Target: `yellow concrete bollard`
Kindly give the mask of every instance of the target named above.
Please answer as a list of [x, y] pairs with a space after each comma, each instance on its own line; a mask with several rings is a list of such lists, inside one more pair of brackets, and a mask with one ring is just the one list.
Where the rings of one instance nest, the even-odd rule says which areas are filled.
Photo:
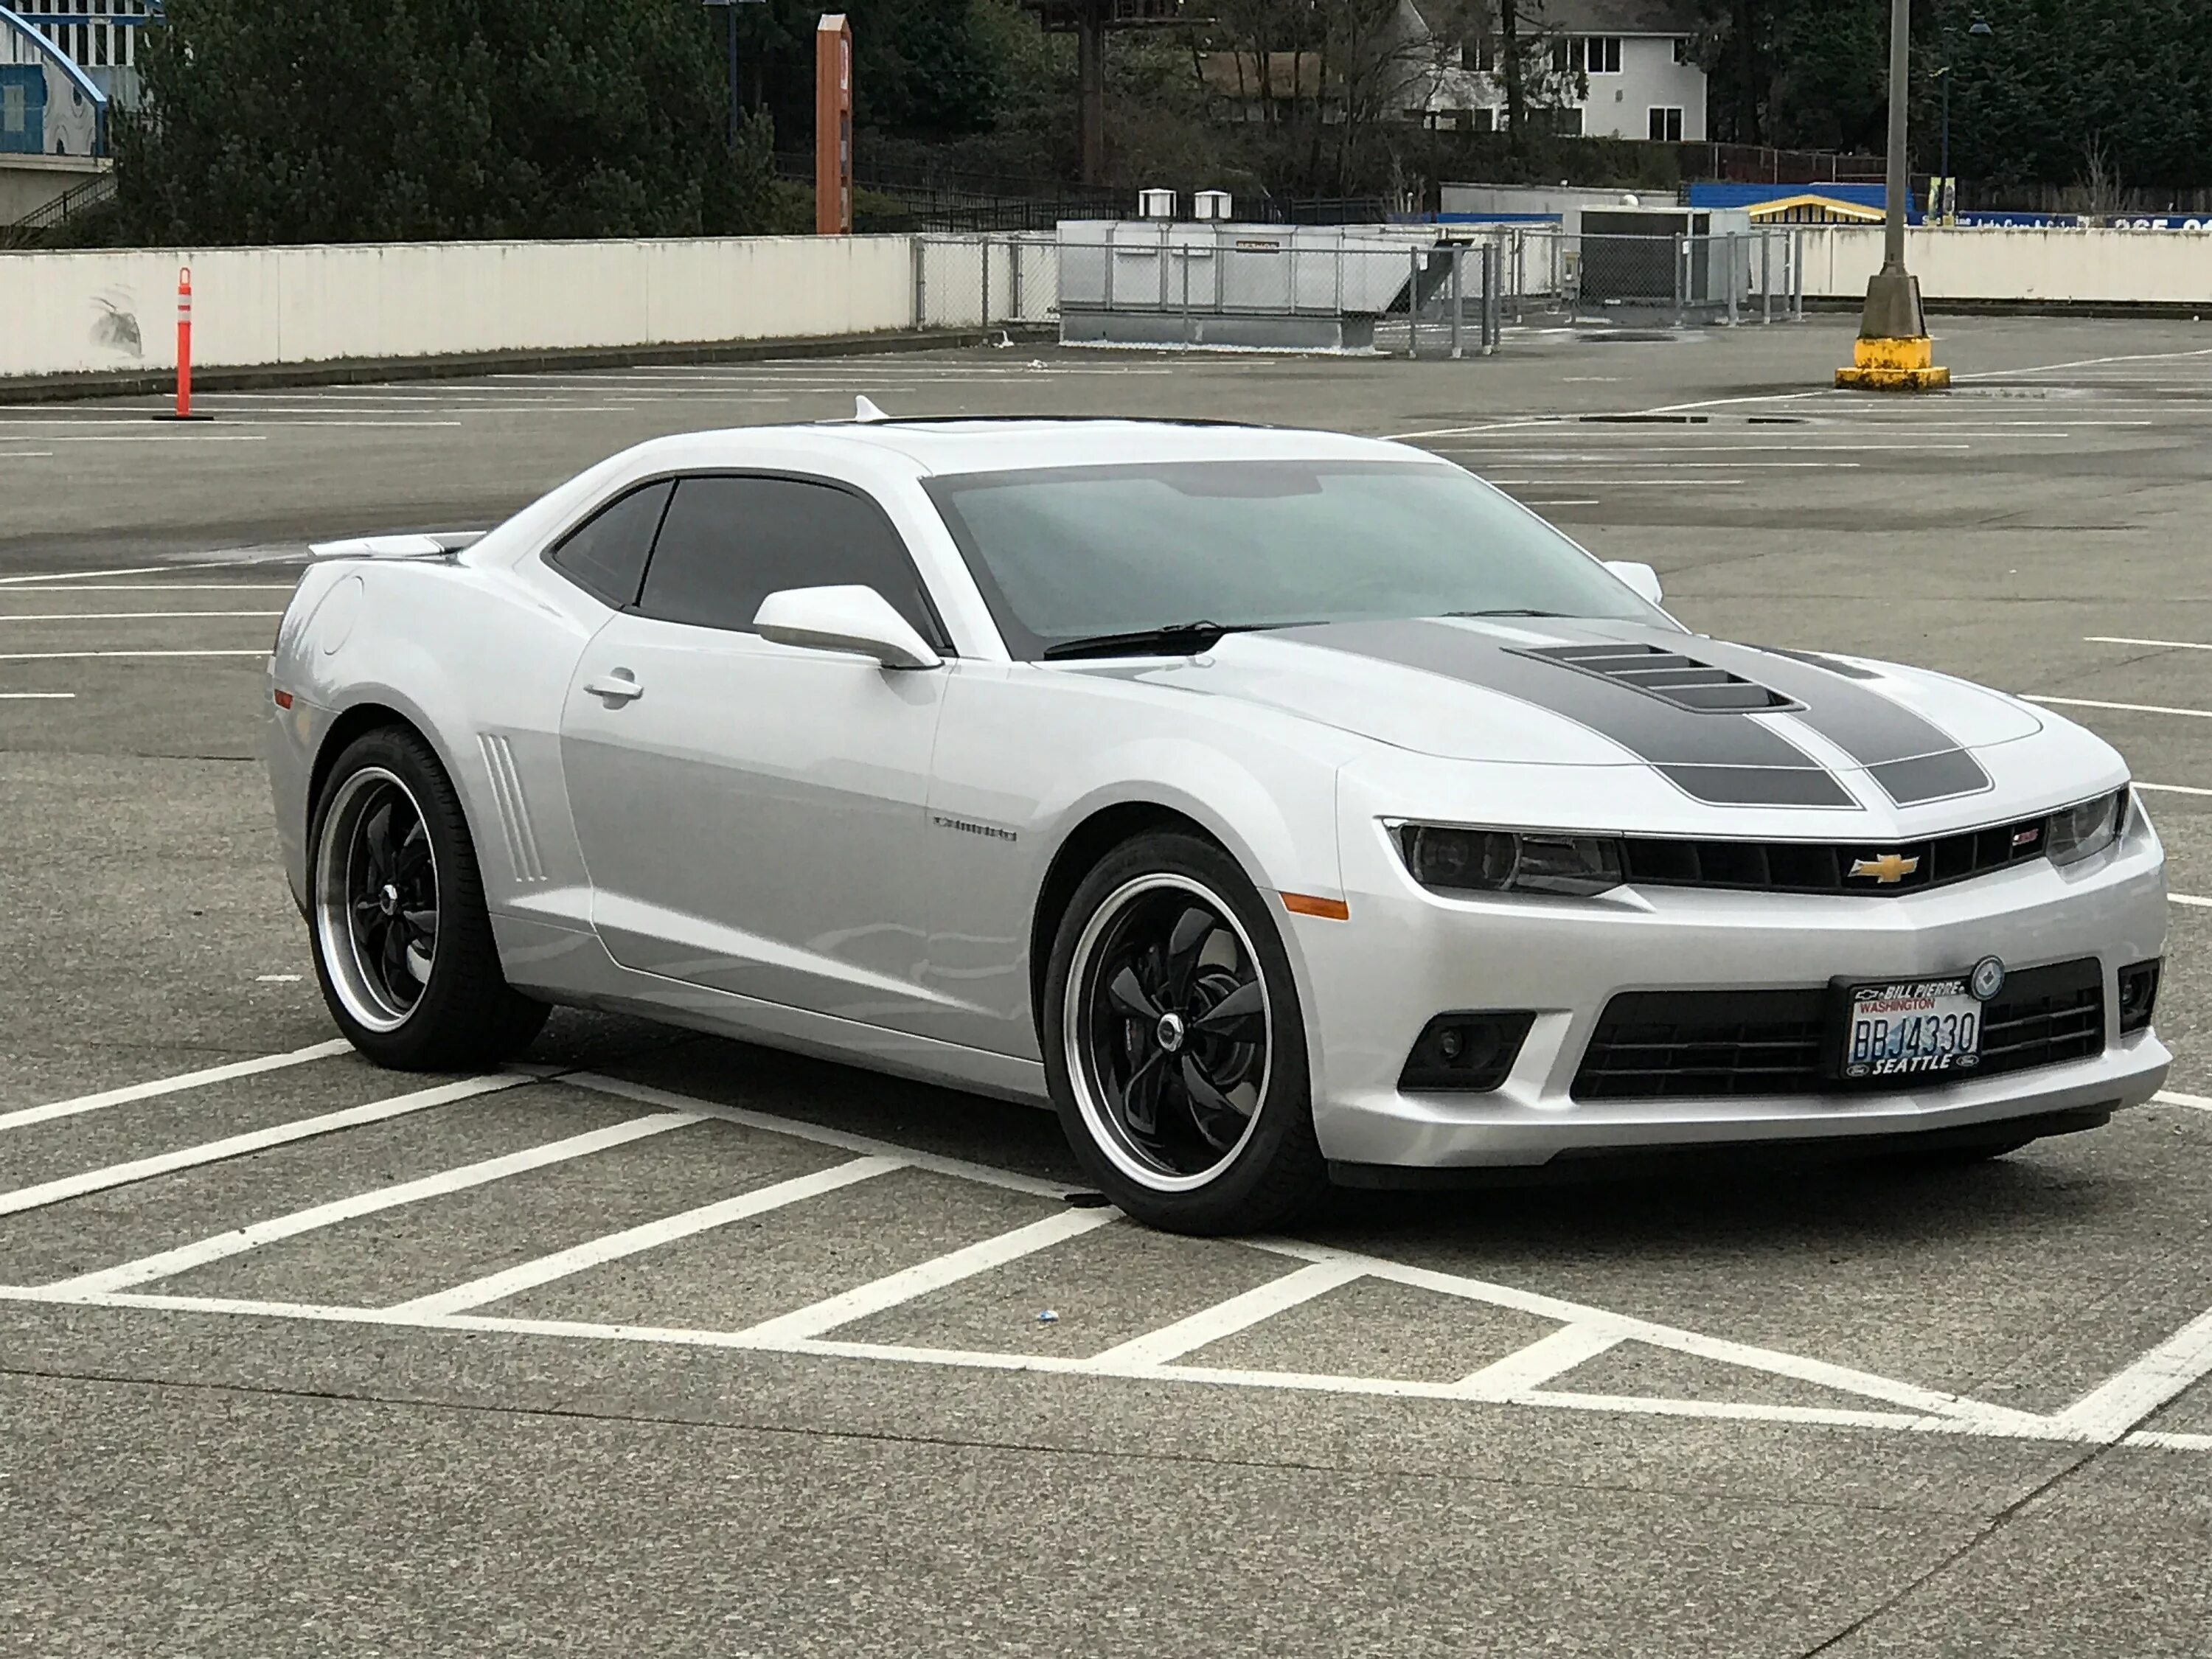
[[1883, 391], [1920, 392], [1948, 388], [1951, 383], [1949, 369], [1934, 365], [1931, 337], [1923, 335], [1900, 337], [1858, 337], [1855, 343], [1855, 364], [1837, 369], [1834, 382], [1838, 388]]

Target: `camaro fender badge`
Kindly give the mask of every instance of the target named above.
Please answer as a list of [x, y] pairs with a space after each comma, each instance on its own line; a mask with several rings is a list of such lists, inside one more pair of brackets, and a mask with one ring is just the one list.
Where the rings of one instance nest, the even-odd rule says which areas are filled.
[[1849, 872], [1851, 878], [1871, 877], [1881, 884], [1893, 884], [1917, 871], [1920, 864], [1919, 856], [1886, 853], [1876, 857], [1858, 859], [1854, 861]]
[[1969, 989], [1976, 999], [1985, 1003], [1994, 999], [2002, 988], [2007, 978], [2007, 972], [2003, 963], [1993, 954], [1975, 963], [1969, 977]]
[[1018, 832], [1005, 828], [949, 816], [933, 814], [932, 820], [934, 826], [1008, 842], [1018, 842]]

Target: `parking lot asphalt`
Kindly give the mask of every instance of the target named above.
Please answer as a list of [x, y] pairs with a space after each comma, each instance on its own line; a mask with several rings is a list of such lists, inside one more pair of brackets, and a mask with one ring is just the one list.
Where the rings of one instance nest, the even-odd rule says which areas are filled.
[[[1497, 358], [1449, 363], [991, 350], [220, 395], [205, 425], [155, 426], [149, 400], [0, 410], [0, 1654], [827, 1653], [2207, 1656], [2212, 1638], [2212, 324], [1986, 319], [1944, 325], [1951, 394], [1887, 401], [1824, 389], [1850, 343], [1844, 320], [1639, 340], [1512, 331]], [[2158, 1024], [2178, 1057], [2167, 1097], [2108, 1127], [1966, 1170], [1863, 1166], [1779, 1175], [1692, 1166], [1634, 1181], [1346, 1200], [1287, 1238], [1175, 1240], [1064, 1200], [1077, 1174], [1045, 1115], [605, 1016], [558, 1012], [522, 1069], [483, 1079], [379, 1074], [334, 1042], [279, 869], [253, 743], [266, 648], [308, 540], [371, 530], [486, 526], [594, 459], [657, 432], [845, 414], [860, 392], [894, 412], [1176, 413], [1403, 435], [1490, 476], [1605, 556], [1650, 559], [1691, 626], [1765, 644], [1864, 652], [1986, 680], [2092, 726], [2126, 753], [2167, 846], [2176, 902]]]

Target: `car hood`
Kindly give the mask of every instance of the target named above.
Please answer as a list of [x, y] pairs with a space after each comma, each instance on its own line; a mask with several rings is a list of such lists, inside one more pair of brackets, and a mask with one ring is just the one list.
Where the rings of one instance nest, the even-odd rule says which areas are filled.
[[1719, 806], [1840, 807], [1856, 804], [1841, 773], [1900, 809], [1982, 793], [1992, 783], [1977, 753], [2034, 737], [2045, 726], [2034, 710], [2003, 695], [1924, 671], [1735, 644], [1625, 620], [1433, 619], [1326, 624], [1226, 635], [1204, 657], [1139, 671], [1134, 678], [1163, 687], [1261, 704], [1413, 752], [1443, 757], [1528, 765], [1643, 767], [1655, 771], [1692, 799]]

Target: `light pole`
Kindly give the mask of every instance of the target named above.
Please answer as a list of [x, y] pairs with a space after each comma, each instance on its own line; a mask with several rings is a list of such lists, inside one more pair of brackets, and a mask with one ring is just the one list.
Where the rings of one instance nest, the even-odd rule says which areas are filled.
[[1869, 390], [1932, 390], [1949, 385], [1949, 371], [1934, 366], [1917, 283], [1905, 267], [1906, 204], [1909, 189], [1907, 98], [1909, 84], [1910, 0], [1893, 0], [1890, 64], [1884, 259], [1881, 270], [1870, 279], [1852, 365], [1835, 371], [1838, 386]]
[[706, 6], [722, 9], [725, 14], [727, 57], [727, 146], [734, 153], [738, 143], [740, 106], [737, 13], [737, 5], [750, 3], [765, 3], [767, 0], [702, 0]]
[[[1935, 72], [1942, 83], [1941, 188], [1947, 198], [1942, 205], [1942, 216], [1947, 223], [1954, 214], [1955, 184], [1951, 171], [1951, 150], [1950, 94], [1954, 65], [1948, 63]], [[1978, 14], [1970, 24], [1967, 33], [1971, 39], [1988, 38], [1994, 33], [1993, 27]], [[1937, 204], [1930, 202], [1931, 214]]]

